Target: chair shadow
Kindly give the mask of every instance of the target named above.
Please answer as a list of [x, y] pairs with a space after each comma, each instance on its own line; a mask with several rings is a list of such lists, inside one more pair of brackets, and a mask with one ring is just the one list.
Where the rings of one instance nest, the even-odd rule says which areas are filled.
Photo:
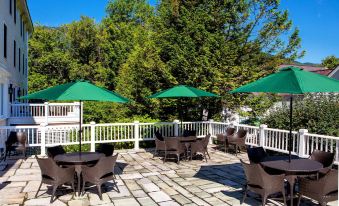
[[123, 174], [124, 169], [127, 167], [128, 163], [122, 162], [117, 161], [115, 165], [114, 172], [115, 175], [119, 175]]

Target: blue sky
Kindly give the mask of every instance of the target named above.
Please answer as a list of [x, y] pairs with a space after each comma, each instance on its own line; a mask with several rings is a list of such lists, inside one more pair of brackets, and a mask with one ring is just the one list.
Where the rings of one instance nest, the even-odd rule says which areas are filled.
[[[281, 0], [281, 9], [285, 9], [289, 11], [290, 17], [293, 21], [294, 25], [300, 29], [300, 35], [302, 39], [302, 48], [307, 51], [305, 57], [298, 61], [305, 62], [320, 63], [323, 58], [329, 55], [335, 55], [339, 58], [339, 0]], [[74, 21], [79, 19], [82, 14], [94, 18], [98, 23], [105, 15], [105, 8], [109, 0], [59, 0], [55, 1], [51, 0], [28, 0], [28, 4], [31, 14], [34, 23], [38, 23], [50, 26], [56, 26]], [[150, 0], [150, 4], [155, 4], [156, 0]]]

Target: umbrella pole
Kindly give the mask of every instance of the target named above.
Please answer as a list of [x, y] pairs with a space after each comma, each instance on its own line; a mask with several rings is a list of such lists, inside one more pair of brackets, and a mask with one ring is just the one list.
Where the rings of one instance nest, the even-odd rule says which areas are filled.
[[82, 117], [81, 112], [82, 106], [82, 102], [80, 99], [79, 104], [80, 102], [79, 107], [79, 149], [80, 153], [79, 153], [81, 156], [81, 146], [82, 142], [81, 144], [82, 138]]
[[293, 96], [291, 93], [290, 100], [290, 121], [289, 136], [289, 149], [288, 147], [289, 151], [289, 162], [291, 162], [291, 158], [292, 142], [292, 120], [293, 116], [292, 118], [293, 104], [292, 105], [293, 101]]

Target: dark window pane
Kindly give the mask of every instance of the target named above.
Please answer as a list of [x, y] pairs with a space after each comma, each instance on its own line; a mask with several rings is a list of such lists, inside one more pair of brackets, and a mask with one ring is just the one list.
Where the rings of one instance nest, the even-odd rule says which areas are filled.
[[19, 54], [18, 58], [19, 62], [19, 73], [21, 70], [21, 50], [19, 47]]
[[16, 67], [16, 42], [14, 39], [14, 44], [13, 48], [14, 46], [13, 51], [13, 59], [14, 67]]
[[7, 58], [7, 27], [4, 23], [4, 58]]

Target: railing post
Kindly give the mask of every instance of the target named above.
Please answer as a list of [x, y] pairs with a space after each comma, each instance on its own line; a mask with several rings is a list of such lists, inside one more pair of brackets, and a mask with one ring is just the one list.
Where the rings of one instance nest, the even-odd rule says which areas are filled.
[[90, 123], [91, 135], [90, 140], [91, 138], [91, 143], [90, 150], [91, 152], [95, 152], [95, 127], [96, 123], [93, 121], [91, 122]]
[[306, 156], [306, 135], [308, 132], [308, 130], [306, 129], [299, 129], [299, 148], [298, 155], [299, 157], [303, 157]]
[[335, 161], [339, 161], [339, 140], [336, 140], [336, 149], [335, 154], [336, 152], [335, 156], [336, 154]]
[[174, 136], [179, 136], [179, 125], [180, 121], [179, 120], [175, 120], [173, 121], [174, 127]]
[[41, 137], [40, 141], [41, 139], [40, 145], [41, 149], [40, 149], [41, 151], [41, 155], [46, 155], [46, 128], [47, 124], [45, 123], [41, 123], [40, 125], [40, 129], [39, 127], [41, 136], [40, 139]]
[[134, 150], [139, 150], [139, 121], [134, 121], [134, 137], [135, 139]]
[[265, 134], [265, 130], [267, 127], [267, 125], [263, 124], [262, 123], [259, 127], [259, 145], [257, 146], [264, 147], [265, 145], [265, 141], [266, 143], [265, 137], [266, 139]]
[[49, 111], [49, 102], [44, 102], [45, 114], [45, 121], [46, 125], [48, 125], [48, 121]]
[[[210, 136], [214, 135], [213, 126], [214, 120], [213, 119], [209, 119], [209, 122], [208, 133], [212, 135]], [[210, 137], [209, 144], [213, 144], [213, 139], [211, 138]], [[205, 135], [207, 135], [206, 133]]]

